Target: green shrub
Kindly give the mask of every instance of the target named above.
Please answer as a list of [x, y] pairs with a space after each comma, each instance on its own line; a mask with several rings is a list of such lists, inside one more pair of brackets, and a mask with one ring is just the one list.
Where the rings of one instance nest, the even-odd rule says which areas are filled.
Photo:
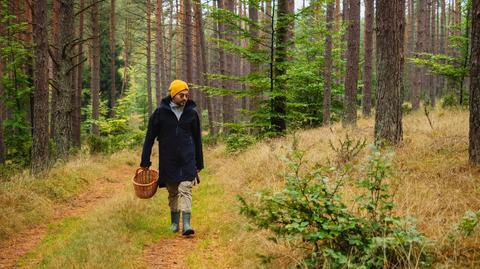
[[244, 197], [239, 197], [241, 204], [241, 212], [246, 216], [259, 228], [269, 230], [283, 240], [293, 241], [293, 245], [302, 249], [306, 256], [295, 266], [311, 268], [407, 268], [429, 264], [428, 257], [425, 249], [426, 239], [416, 228], [411, 218], [393, 216], [392, 211], [394, 205], [388, 192], [389, 186], [385, 182], [391, 171], [389, 156], [382, 153], [375, 147], [364, 167], [364, 176], [355, 182], [365, 193], [357, 197], [358, 206], [354, 210], [346, 206], [340, 192], [343, 186], [352, 179], [349, 175], [353, 165], [347, 165], [343, 167], [329, 167], [318, 165], [312, 170], [305, 173], [300, 173], [303, 162], [304, 152], [294, 149], [287, 159], [291, 172], [285, 176], [285, 187], [281, 192], [273, 193], [268, 191], [261, 193], [257, 203], [247, 202]]
[[451, 93], [446, 95], [442, 98], [441, 103], [442, 108], [454, 108], [459, 106], [459, 102], [458, 98], [455, 94]]
[[90, 135], [87, 139], [87, 144], [90, 150], [90, 153], [94, 154], [97, 153], [108, 153], [109, 151], [109, 140], [105, 137]]
[[225, 139], [226, 150], [230, 153], [232, 153], [240, 151], [247, 148], [255, 143], [255, 137], [252, 136], [247, 134], [241, 133], [232, 133], [234, 134], [229, 134]]

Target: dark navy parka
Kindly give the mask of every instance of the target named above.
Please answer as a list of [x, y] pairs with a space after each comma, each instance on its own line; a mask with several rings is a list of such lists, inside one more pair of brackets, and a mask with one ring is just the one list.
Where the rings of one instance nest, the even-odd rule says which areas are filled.
[[165, 183], [173, 184], [183, 181], [191, 181], [195, 179], [197, 171], [204, 169], [201, 135], [201, 128], [198, 114], [195, 109], [196, 105], [191, 99], [187, 101], [179, 120], [170, 108], [171, 97], [168, 96], [161, 100], [161, 104], [153, 113], [149, 119], [148, 127], [143, 147], [141, 163], [141, 167], [151, 167], [150, 155], [155, 138], [159, 141], [159, 186], [163, 187]]

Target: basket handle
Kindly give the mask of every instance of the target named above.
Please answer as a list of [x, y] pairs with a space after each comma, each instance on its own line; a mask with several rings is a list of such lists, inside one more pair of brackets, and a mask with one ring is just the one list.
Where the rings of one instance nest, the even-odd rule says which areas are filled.
[[141, 170], [142, 171], [145, 170], [149, 170], [149, 168], [140, 167], [136, 170], [135, 175], [135, 176], [139, 174]]

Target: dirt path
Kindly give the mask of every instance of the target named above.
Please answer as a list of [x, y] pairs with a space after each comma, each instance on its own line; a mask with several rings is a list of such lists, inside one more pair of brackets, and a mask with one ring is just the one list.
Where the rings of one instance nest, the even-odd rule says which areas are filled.
[[78, 196], [67, 204], [54, 205], [53, 215], [49, 222], [30, 228], [25, 231], [18, 234], [0, 245], [0, 268], [14, 268], [18, 260], [39, 245], [39, 244], [46, 234], [48, 225], [59, 221], [64, 218], [69, 217], [79, 216], [93, 209], [98, 205], [118, 193], [117, 191], [112, 191], [126, 186], [125, 183], [128, 180], [126, 175], [131, 175], [133, 168], [126, 166], [109, 176], [109, 178], [101, 177], [95, 180], [94, 184], [90, 190]]
[[195, 244], [197, 240], [194, 236], [190, 237], [184, 237], [179, 234], [176, 238], [162, 238], [158, 243], [146, 246], [144, 253], [144, 261], [148, 268], [155, 269], [165, 268], [172, 269], [183, 269], [187, 267], [186, 259], [190, 253], [194, 250]]

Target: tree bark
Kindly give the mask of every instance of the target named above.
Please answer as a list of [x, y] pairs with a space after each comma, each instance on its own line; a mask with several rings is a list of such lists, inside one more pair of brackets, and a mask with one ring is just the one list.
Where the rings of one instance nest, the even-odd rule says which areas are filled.
[[116, 66], [115, 62], [116, 58], [115, 35], [115, 25], [116, 21], [115, 14], [115, 0], [111, 0], [110, 5], [110, 33], [109, 37], [110, 53], [110, 73], [111, 81], [109, 109], [109, 113], [110, 117], [114, 117], [115, 113], [114, 109], [116, 104]]
[[[184, 22], [183, 29], [184, 33], [183, 34], [184, 43], [183, 41], [183, 51], [184, 59], [183, 57], [184, 76], [188, 84], [192, 82], [192, 73], [193, 75], [192, 69], [193, 65], [192, 50], [193, 49], [192, 44], [192, 11], [191, 0], [182, 0], [184, 3], [184, 14], [181, 14], [184, 16], [183, 21]], [[195, 92], [191, 93], [194, 99], [195, 97]]]
[[[83, 62], [84, 58], [83, 49], [83, 44], [81, 41], [77, 46], [77, 51], [78, 55], [76, 58], [76, 66], [75, 73], [76, 71], [74, 90], [72, 120], [72, 140], [73, 146], [77, 147], [81, 147], [81, 96], [83, 80]], [[83, 41], [84, 16], [84, 12], [82, 12], [78, 15], [79, 17], [78, 39]], [[85, 2], [84, 0], [80, 0], [80, 4], [79, 11], [84, 9]]]
[[56, 89], [58, 86], [55, 80], [58, 76], [58, 66], [57, 62], [59, 51], [60, 43], [59, 45], [60, 25], [60, 12], [61, 4], [60, 0], [53, 0], [52, 29], [50, 44], [51, 53], [50, 55], [52, 63], [52, 67], [51, 74], [53, 87], [51, 87], [51, 93], [50, 100], [51, 98], [50, 107], [50, 138], [53, 139], [55, 131], [56, 125], [56, 114], [58, 109], [57, 105], [58, 93]]
[[[433, 0], [431, 6], [431, 14], [430, 18], [431, 24], [430, 22], [431, 27], [430, 36], [430, 52], [433, 54], [437, 54], [436, 35], [436, 11], [437, 9], [436, 0]], [[430, 94], [430, 100], [432, 107], [435, 107], [436, 103], [437, 87], [437, 82], [436, 84], [437, 78], [432, 74], [430, 74], [430, 82], [431, 82], [429, 94]]]
[[74, 46], [73, 42], [75, 38], [74, 29], [74, 0], [62, 0], [60, 7], [60, 32], [58, 46], [59, 51], [58, 52], [56, 61], [58, 64], [57, 76], [55, 78], [57, 86], [57, 109], [55, 112], [55, 124], [54, 139], [56, 146], [57, 157], [63, 159], [67, 157], [72, 144], [70, 138], [72, 137], [71, 114], [73, 110], [71, 106], [73, 90], [72, 89], [72, 78], [74, 67], [72, 56]]
[[377, 0], [376, 20], [377, 64], [378, 83], [376, 103], [377, 110], [375, 114], [375, 141], [385, 141], [392, 144], [397, 144], [402, 141], [403, 132], [402, 129], [401, 94], [402, 80], [404, 57], [404, 30], [405, 26], [404, 17], [405, 0], [395, 0], [389, 1]]
[[[203, 30], [202, 11], [200, 0], [194, 0], [193, 4], [194, 6], [194, 17], [195, 21], [194, 26], [194, 35], [196, 42], [195, 51], [194, 55], [196, 55], [197, 62], [195, 71], [198, 85], [208, 85], [207, 68], [206, 50], [205, 39]], [[201, 115], [204, 107], [203, 102], [204, 96], [201, 91], [198, 91], [197, 98], [197, 102], [199, 105], [197, 109]], [[205, 101], [207, 102], [211, 102], [210, 98], [207, 97]], [[211, 121], [211, 119], [208, 120]]]
[[185, 62], [184, 58], [185, 56], [184, 43], [185, 41], [183, 37], [185, 33], [184, 27], [185, 27], [184, 15], [185, 13], [184, 0], [179, 0], [180, 5], [177, 5], [177, 9], [178, 11], [176, 17], [176, 24], [177, 22], [176, 29], [176, 57], [175, 61], [176, 63], [176, 67], [175, 78], [178, 79], [186, 80], [185, 73], [185, 65], [184, 67]]
[[163, 4], [161, 0], [156, 0], [155, 11], [155, 74], [156, 96], [156, 103], [158, 107], [163, 96], [166, 96], [166, 79], [164, 59], [165, 59], [163, 52], [164, 52], [163, 33]]
[[289, 47], [290, 37], [289, 31], [292, 21], [290, 17], [291, 15], [289, 7], [291, 0], [278, 0], [278, 7], [277, 22], [275, 32], [275, 47], [274, 60], [273, 73], [275, 86], [273, 90], [273, 96], [271, 100], [272, 110], [271, 124], [274, 132], [278, 135], [283, 134], [286, 130], [286, 97], [287, 91], [285, 79], [281, 77], [287, 72], [284, 63], [288, 60], [287, 55], [287, 51]]
[[374, 0], [365, 0], [365, 30], [364, 45], [365, 49], [364, 72], [364, 85], [362, 103], [362, 111], [364, 116], [370, 116], [371, 111], [371, 107], [372, 79], [372, 71], [373, 37], [373, 23], [374, 15], [373, 17], [374, 7]]
[[326, 36], [325, 53], [325, 64], [323, 72], [324, 74], [324, 83], [323, 106], [323, 125], [326, 126], [330, 124], [330, 112], [332, 75], [332, 40], [334, 17], [333, 19], [334, 13], [334, 5], [332, 1], [327, 4], [326, 18], [327, 28]]
[[480, 1], [472, 1], [472, 20], [471, 43], [470, 72], [470, 95], [469, 106], [470, 110], [469, 123], [469, 159], [470, 163], [477, 166], [480, 165]]
[[[425, 29], [426, 21], [425, 23], [426, 4], [426, 0], [418, 0], [417, 5], [417, 30], [416, 49], [416, 53], [421, 53], [425, 52]], [[418, 65], [415, 67], [414, 86], [412, 96], [412, 109], [417, 110], [420, 106], [420, 99], [423, 85], [422, 81], [424, 76], [424, 68]]]
[[[47, 0], [36, 0], [32, 2], [33, 21], [34, 51], [35, 56], [34, 61], [34, 102], [33, 125], [32, 161], [32, 173], [37, 174], [42, 172], [48, 169], [49, 161], [49, 152], [48, 143], [49, 139], [48, 124], [48, 76], [48, 31]], [[4, 149], [0, 149], [0, 155], [4, 155]], [[0, 109], [0, 116], [4, 113]], [[3, 124], [0, 128], [3, 128]]]
[[99, 3], [95, 0], [91, 0], [92, 7], [91, 8], [91, 24], [90, 22], [92, 38], [91, 43], [91, 88], [92, 110], [92, 119], [94, 122], [92, 123], [91, 130], [92, 135], [99, 136], [100, 132], [98, 124], [96, 123], [99, 119], [100, 93], [100, 55], [101, 51], [100, 44], [99, 14]]
[[343, 124], [346, 126], [351, 126], [355, 127], [357, 118], [356, 111], [356, 99], [358, 82], [359, 60], [360, 25], [360, 0], [349, 0], [348, 19], [349, 17], [347, 32], [348, 36], [347, 43], [347, 54], [346, 56], [347, 66], [345, 84], [345, 103]]
[[146, 51], [147, 55], [146, 64], [146, 68], [147, 88], [147, 99], [148, 105], [147, 112], [148, 110], [148, 115], [151, 115], [153, 111], [152, 89], [151, 74], [151, 2], [152, 1], [148, 0], [146, 2], [146, 17], [147, 15], [146, 22], [147, 26], [146, 37]]
[[[250, 45], [254, 52], [259, 50], [259, 45], [257, 39], [259, 36], [259, 29], [254, 25], [249, 25]], [[257, 111], [260, 107], [261, 89], [251, 86], [253, 87], [252, 91], [255, 93], [251, 96], [250, 101], [250, 105], [249, 109], [252, 111]], [[259, 18], [258, 17], [258, 7], [259, 1], [255, 1], [251, 0], [253, 1], [249, 1], [249, 10], [248, 8], [249, 19], [253, 22], [258, 23]], [[260, 68], [258, 63], [254, 61], [250, 61], [249, 65], [250, 73], [254, 74], [258, 72]]]
[[128, 72], [130, 65], [130, 56], [131, 42], [130, 25], [129, 18], [125, 16], [124, 31], [124, 41], [123, 39], [124, 47], [124, 71], [123, 75], [122, 84], [120, 95], [120, 98], [122, 98], [126, 90], [128, 83], [129, 77]]

